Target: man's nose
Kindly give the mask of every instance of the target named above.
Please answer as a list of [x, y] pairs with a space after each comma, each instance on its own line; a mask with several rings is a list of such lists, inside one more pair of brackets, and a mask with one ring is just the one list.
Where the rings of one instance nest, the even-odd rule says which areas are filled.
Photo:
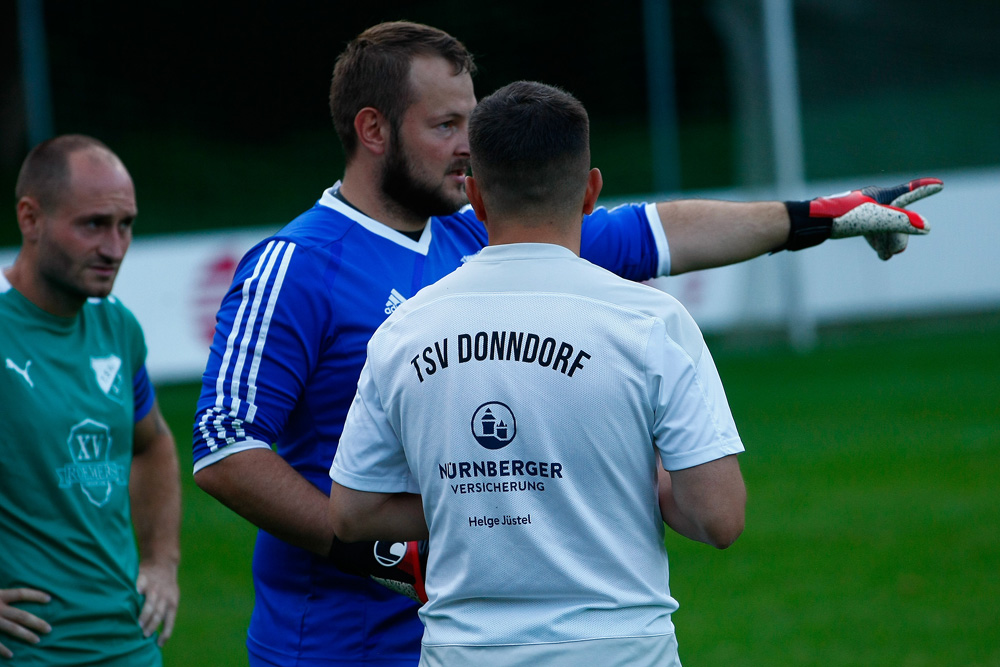
[[455, 153], [460, 156], [468, 158], [471, 154], [469, 143], [469, 135], [467, 126], [462, 126], [459, 131], [458, 136], [459, 141], [456, 146]]
[[108, 231], [103, 237], [100, 249], [101, 253], [108, 258], [117, 261], [121, 261], [124, 257], [129, 247], [131, 240], [131, 228], [122, 229], [117, 227]]

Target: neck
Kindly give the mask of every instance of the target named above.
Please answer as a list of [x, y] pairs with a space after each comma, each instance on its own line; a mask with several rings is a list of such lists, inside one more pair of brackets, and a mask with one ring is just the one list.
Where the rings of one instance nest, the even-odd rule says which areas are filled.
[[4, 271], [4, 275], [12, 287], [25, 298], [40, 309], [48, 313], [59, 317], [72, 318], [78, 314], [86, 301], [86, 297], [56, 290], [52, 288], [38, 276], [25, 271], [17, 260], [14, 265]]
[[574, 222], [564, 221], [528, 222], [517, 220], [491, 220], [487, 226], [490, 246], [520, 243], [544, 243], [562, 246], [579, 255], [581, 243], [581, 225], [579, 219]]
[[345, 169], [340, 189], [341, 194], [354, 207], [372, 219], [393, 229], [404, 232], [418, 232], [426, 226], [427, 218], [421, 218], [393, 202], [386, 199], [378, 189], [379, 177], [378, 173], [366, 173], [372, 170], [365, 170], [360, 167], [353, 166]]

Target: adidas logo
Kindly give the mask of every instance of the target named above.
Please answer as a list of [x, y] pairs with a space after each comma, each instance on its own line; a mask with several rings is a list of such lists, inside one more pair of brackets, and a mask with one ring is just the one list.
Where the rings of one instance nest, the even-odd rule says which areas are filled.
[[384, 311], [386, 315], [390, 314], [407, 299], [399, 293], [396, 289], [392, 289], [386, 302]]

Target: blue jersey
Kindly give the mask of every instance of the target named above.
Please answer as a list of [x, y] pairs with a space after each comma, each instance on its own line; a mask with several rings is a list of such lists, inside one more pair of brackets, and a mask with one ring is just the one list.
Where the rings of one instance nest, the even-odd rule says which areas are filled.
[[[487, 232], [468, 206], [452, 215], [432, 218], [417, 241], [364, 215], [337, 199], [332, 188], [309, 210], [249, 251], [238, 266], [232, 286], [221, 304], [194, 427], [194, 472], [231, 454], [248, 449], [276, 446], [277, 453], [325, 494], [330, 488], [329, 470], [366, 356], [366, 346], [374, 331], [397, 306], [421, 289], [453, 271], [487, 244]], [[341, 573], [326, 560], [259, 530], [253, 564], [256, 600], [248, 634], [249, 653], [279, 664], [340, 665], [349, 664], [416, 665], [423, 630], [413, 602], [366, 579]], [[638, 204], [598, 210], [584, 220], [581, 253], [584, 258], [635, 281], [669, 273], [669, 254], [655, 205]]]

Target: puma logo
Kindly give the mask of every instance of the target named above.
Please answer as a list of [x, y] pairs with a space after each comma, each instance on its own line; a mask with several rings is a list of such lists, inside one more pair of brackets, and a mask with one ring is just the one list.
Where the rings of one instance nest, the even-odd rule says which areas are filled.
[[6, 358], [6, 368], [13, 370], [23, 377], [30, 387], [35, 387], [29, 376], [29, 369], [31, 364], [31, 360], [26, 361], [25, 367], [22, 369], [15, 364], [10, 358]]

